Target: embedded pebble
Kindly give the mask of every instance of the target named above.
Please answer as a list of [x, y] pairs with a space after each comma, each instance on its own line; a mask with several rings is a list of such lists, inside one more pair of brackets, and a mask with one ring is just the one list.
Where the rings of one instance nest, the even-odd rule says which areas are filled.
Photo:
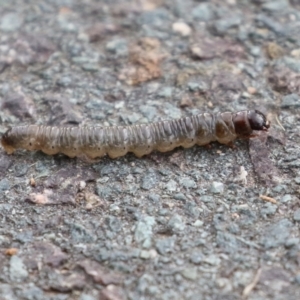
[[150, 216], [144, 216], [138, 221], [136, 225], [134, 237], [135, 237], [135, 241], [138, 243], [142, 243], [144, 248], [148, 248], [151, 247], [151, 243], [152, 235], [153, 234], [152, 229], [155, 223], [155, 218]]
[[293, 225], [292, 224], [288, 219], [283, 219], [269, 226], [266, 230], [261, 239], [261, 241], [265, 248], [268, 249], [272, 248], [277, 247], [284, 244], [290, 235], [290, 232]]
[[28, 273], [25, 265], [22, 259], [19, 257], [15, 255], [10, 258], [9, 266], [9, 270], [10, 278], [13, 282], [21, 282], [25, 280], [28, 276]]
[[[285, 30], [281, 23], [271, 18], [264, 14], [260, 14], [256, 16], [256, 20], [261, 23], [266, 27], [278, 35], [283, 35], [285, 34]], [[255, 33], [262, 36], [257, 36], [257, 38], [267, 38], [267, 35], [264, 35], [263, 32], [260, 31], [259, 33], [258, 31]]]
[[282, 98], [281, 107], [284, 108], [299, 108], [300, 106], [300, 97], [296, 94], [290, 94], [288, 95], [287, 95]]
[[294, 213], [293, 218], [294, 220], [300, 222], [300, 208], [298, 208]]
[[169, 118], [175, 119], [178, 118], [182, 117], [182, 111], [178, 108], [176, 107], [172, 104], [167, 102], [163, 102], [163, 104], [162, 108], [165, 114], [169, 116]]
[[79, 300], [98, 300], [98, 297], [90, 295], [88, 294], [85, 293], [81, 294], [81, 295]]
[[140, 254], [140, 257], [143, 259], [149, 259], [151, 256], [150, 252], [145, 250], [142, 250]]
[[111, 231], [116, 232], [120, 232], [122, 229], [122, 224], [120, 220], [116, 217], [112, 216], [108, 216], [105, 221]]
[[177, 231], [181, 231], [185, 229], [185, 225], [183, 221], [181, 216], [176, 214], [174, 215], [170, 218], [170, 219], [168, 223], [168, 225], [172, 230]]
[[164, 87], [159, 91], [158, 95], [161, 97], [166, 98], [170, 98], [172, 96], [173, 92], [173, 87]]
[[5, 179], [0, 180], [0, 191], [3, 192], [10, 189], [10, 183], [8, 179], [7, 178], [3, 178]]
[[21, 232], [19, 233], [14, 236], [14, 240], [15, 240], [21, 243], [25, 243], [24, 244], [29, 242], [32, 241], [33, 237], [33, 235], [32, 231], [28, 231], [30, 230], [23, 232]]
[[156, 203], [160, 202], [160, 196], [157, 194], [149, 194], [148, 197], [148, 199]]
[[210, 191], [215, 194], [220, 194], [224, 192], [224, 184], [220, 182], [213, 182], [211, 185]]
[[14, 166], [14, 170], [15, 176], [20, 177], [24, 176], [24, 174], [25, 176], [27, 172], [29, 167], [28, 168], [28, 164], [22, 163], [20, 164], [18, 164]]
[[190, 261], [195, 264], [198, 264], [202, 263], [203, 259], [203, 254], [201, 252], [197, 251], [193, 251], [190, 257]]
[[261, 214], [264, 218], [271, 215], [275, 214], [277, 210], [277, 205], [273, 204], [269, 202], [265, 204], [262, 208], [260, 212]]
[[[192, 92], [197, 92], [197, 91], [201, 92], [205, 92], [208, 88], [207, 83], [203, 81], [199, 81], [195, 82], [193, 81], [191, 81], [187, 83], [187, 85], [188, 89]], [[195, 53], [196, 49], [194, 48], [192, 48], [191, 51], [194, 52], [194, 55], [201, 56], [200, 52], [199, 54]]]
[[158, 255], [157, 254], [156, 250], [152, 249], [150, 250], [142, 250], [140, 254], [140, 257], [144, 259], [147, 259], [154, 258]]
[[300, 285], [300, 274], [297, 274], [294, 279], [295, 282], [299, 285]]
[[285, 185], [279, 184], [281, 185], [276, 185], [273, 189], [274, 192], [281, 193], [286, 191], [287, 190], [287, 186]]
[[242, 20], [243, 19], [238, 16], [234, 16], [236, 17], [222, 19], [218, 20], [213, 24], [214, 28], [218, 34], [222, 35], [226, 33], [230, 28], [235, 27], [241, 24]]
[[285, 247], [290, 248], [294, 246], [299, 245], [300, 239], [298, 238], [289, 238], [285, 243]]
[[8, 13], [1, 17], [0, 28], [1, 30], [5, 32], [9, 32], [14, 31], [21, 27], [23, 22], [22, 17], [16, 13]]
[[148, 291], [150, 285], [154, 284], [155, 280], [154, 280], [153, 276], [149, 275], [150, 274], [144, 273], [138, 280], [138, 284], [137, 288], [140, 292], [144, 292]]
[[181, 193], [178, 193], [173, 196], [175, 200], [186, 201], [186, 199], [185, 195]]
[[289, 6], [289, 4], [287, 0], [274, 0], [276, 1], [271, 1], [263, 4], [261, 9], [272, 12], [282, 11], [286, 10]]
[[0, 235], [0, 246], [4, 247], [7, 246], [5, 247], [9, 246], [10, 240], [9, 238], [2, 235]]
[[157, 250], [159, 254], [163, 255], [167, 255], [167, 254], [172, 252], [176, 249], [174, 249], [175, 243], [175, 239], [172, 237], [169, 238], [157, 239], [156, 240], [156, 245], [155, 245]]
[[106, 44], [106, 50], [116, 55], [116, 56], [125, 57], [128, 55], [128, 50], [127, 41], [124, 39], [114, 39]]
[[261, 55], [261, 48], [259, 47], [251, 47], [250, 52], [253, 56], [258, 57]]
[[299, 59], [285, 56], [284, 58], [283, 56], [282, 62], [290, 69], [297, 73], [300, 73], [300, 61]]
[[154, 120], [157, 115], [157, 110], [156, 108], [152, 106], [145, 105], [140, 107], [140, 110], [147, 119], [147, 120], [152, 121]]
[[107, 186], [103, 186], [99, 184], [97, 184], [96, 189], [97, 194], [100, 198], [105, 199], [109, 199], [107, 198], [113, 197], [114, 193], [114, 192], [111, 188]]
[[207, 21], [211, 20], [214, 16], [214, 13], [212, 4], [208, 3], [201, 3], [192, 10], [191, 13], [193, 18], [198, 21]]
[[219, 265], [221, 262], [221, 260], [217, 255], [211, 254], [210, 255], [203, 258], [203, 261], [208, 264], [211, 265]]
[[144, 169], [137, 167], [133, 169], [132, 168], [132, 173], [135, 174], [140, 174], [144, 173]]
[[197, 186], [196, 182], [194, 180], [187, 178], [181, 178], [180, 181], [180, 183], [184, 188], [189, 189], [191, 188], [192, 189], [196, 188]]
[[197, 278], [198, 273], [196, 268], [185, 268], [185, 269], [181, 271], [181, 275], [185, 278], [189, 280], [196, 280]]
[[285, 203], [291, 201], [293, 199], [292, 195], [288, 194], [286, 196], [285, 194], [282, 198], [281, 196], [280, 202]]
[[291, 51], [291, 56], [292, 56], [299, 59], [300, 57], [300, 49], [298, 48], [299, 49], [295, 49]]
[[196, 220], [193, 225], [193, 226], [198, 227], [199, 227], [203, 226], [204, 222], [200, 220]]
[[[28, 284], [30, 285], [24, 285], [25, 289], [25, 293], [23, 294], [22, 292], [24, 299], [28, 299], [41, 300], [45, 299], [45, 295], [43, 291], [43, 290], [36, 286], [32, 283]], [[19, 294], [17, 291], [17, 295]]]
[[[160, 209], [158, 212], [159, 215], [162, 216], [167, 216], [169, 214], [169, 210], [165, 209]], [[164, 223], [166, 222], [162, 222], [160, 223]]]
[[192, 217], [194, 218], [198, 218], [200, 214], [200, 210], [198, 206], [198, 205], [194, 204], [196, 203], [191, 202], [187, 202], [184, 207], [185, 209], [185, 211], [187, 215]]
[[156, 186], [158, 181], [158, 179], [156, 173], [152, 172], [148, 172], [147, 174], [143, 176], [141, 186], [141, 188], [145, 190], [149, 190]]
[[166, 188], [169, 192], [173, 192], [177, 190], [177, 183], [173, 180], [172, 179], [165, 184], [165, 190]]
[[201, 195], [201, 201], [205, 203], [209, 203], [214, 201], [214, 198], [211, 196], [207, 195], [203, 195], [202, 197]]

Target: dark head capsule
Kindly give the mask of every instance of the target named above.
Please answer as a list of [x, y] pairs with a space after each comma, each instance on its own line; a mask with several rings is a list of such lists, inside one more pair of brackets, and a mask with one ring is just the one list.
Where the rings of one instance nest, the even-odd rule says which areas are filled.
[[265, 115], [259, 111], [257, 110], [252, 110], [248, 112], [248, 119], [252, 130], [260, 130], [267, 131], [270, 126], [270, 122], [267, 120]]
[[269, 122], [266, 118], [264, 114], [257, 110], [250, 110], [248, 111], [241, 111], [234, 114], [232, 119], [235, 129], [236, 134], [241, 137], [250, 137], [253, 131], [253, 130], [262, 131], [267, 131], [270, 126]]

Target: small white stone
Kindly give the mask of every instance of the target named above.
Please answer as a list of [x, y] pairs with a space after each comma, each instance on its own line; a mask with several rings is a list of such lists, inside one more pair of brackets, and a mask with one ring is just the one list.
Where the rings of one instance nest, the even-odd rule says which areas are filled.
[[86, 182], [82, 180], [82, 181], [79, 182], [79, 191], [85, 190], [84, 189], [86, 186]]
[[300, 58], [300, 49], [295, 49], [291, 51], [291, 55], [296, 58]]
[[191, 27], [187, 24], [183, 22], [180, 21], [178, 22], [173, 23], [172, 28], [173, 31], [179, 34], [184, 37], [188, 36], [190, 35], [192, 31]]
[[248, 173], [243, 166], [240, 166], [240, 171], [239, 175], [237, 179], [239, 180], [237, 181], [241, 181], [245, 186], [247, 183], [247, 177]]
[[211, 192], [215, 194], [219, 194], [223, 193], [224, 189], [224, 184], [220, 182], [213, 182], [211, 186]]
[[230, 5], [236, 5], [236, 0], [227, 0], [227, 3]]
[[203, 226], [204, 222], [200, 220], [196, 220], [193, 225], [193, 226], [198, 227], [199, 227]]

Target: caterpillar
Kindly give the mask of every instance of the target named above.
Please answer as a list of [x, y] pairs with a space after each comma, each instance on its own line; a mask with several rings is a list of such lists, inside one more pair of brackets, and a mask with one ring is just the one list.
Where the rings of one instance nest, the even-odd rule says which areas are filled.
[[2, 137], [1, 142], [4, 149], [8, 154], [12, 154], [16, 149], [39, 150], [49, 155], [53, 155], [58, 153], [62, 153], [72, 158], [83, 155], [92, 159], [108, 154], [110, 158], [116, 158], [124, 155], [128, 152], [132, 152], [138, 157], [148, 154], [154, 150], [161, 152], [169, 151], [180, 146], [187, 148], [194, 146], [196, 144], [202, 146], [214, 141], [224, 144], [230, 145], [237, 138], [252, 138], [254, 130], [262, 131], [267, 131], [270, 126], [270, 122], [266, 118], [264, 114], [256, 110], [245, 110], [233, 113], [227, 112], [213, 114], [205, 113], [183, 118], [162, 121], [146, 124], [123, 126], [104, 127], [98, 126], [65, 127], [37, 125], [16, 126], [6, 131]]

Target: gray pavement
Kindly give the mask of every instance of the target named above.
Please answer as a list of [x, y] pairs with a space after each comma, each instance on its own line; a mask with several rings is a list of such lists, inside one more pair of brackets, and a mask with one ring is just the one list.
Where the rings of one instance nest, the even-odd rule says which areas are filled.
[[189, 299], [256, 299], [300, 299], [300, 171], [300, 121], [300, 3], [295, 0], [226, 0], [198, 1], [164, 0], [106, 1], [102, 0], [22, 1], [0, 1], [0, 134], [4, 133], [8, 127], [21, 124], [80, 125], [86, 124], [127, 125], [180, 117], [204, 112], [233, 111], [257, 108], [267, 115], [272, 124], [268, 135], [263, 134], [251, 140], [236, 141], [236, 150], [214, 143], [209, 147], [180, 148], [166, 154], [156, 153], [138, 159], [132, 154], [113, 160], [106, 157], [94, 163], [62, 156], [48, 156], [38, 152], [18, 151], [9, 157], [0, 147], [0, 300], [48, 300]]

